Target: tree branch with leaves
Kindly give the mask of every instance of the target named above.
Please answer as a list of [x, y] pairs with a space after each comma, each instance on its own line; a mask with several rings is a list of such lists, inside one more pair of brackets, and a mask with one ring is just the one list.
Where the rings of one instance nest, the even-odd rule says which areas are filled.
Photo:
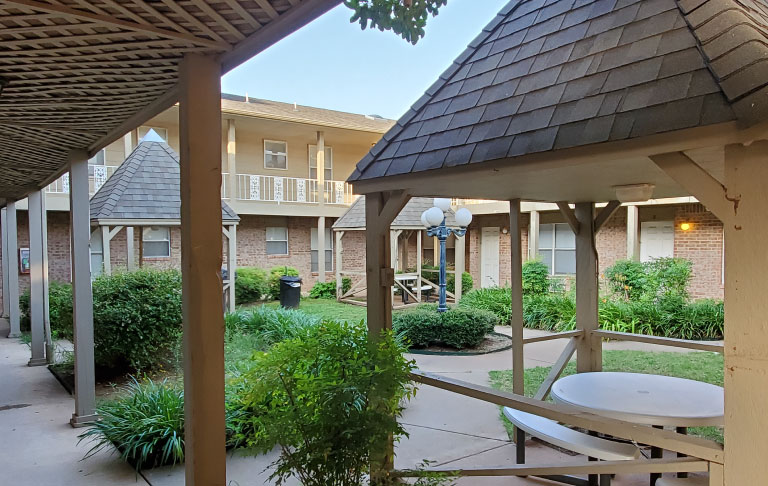
[[425, 35], [425, 27], [429, 17], [437, 15], [440, 8], [447, 4], [447, 0], [345, 0], [344, 4], [355, 12], [349, 22], [358, 22], [362, 29], [377, 27], [381, 31], [390, 30], [399, 35], [408, 42], [415, 44]]

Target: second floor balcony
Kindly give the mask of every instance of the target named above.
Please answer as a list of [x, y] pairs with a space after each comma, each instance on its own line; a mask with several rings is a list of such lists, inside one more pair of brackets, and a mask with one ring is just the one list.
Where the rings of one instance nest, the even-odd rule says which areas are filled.
[[252, 174], [237, 174], [234, 195], [230, 191], [231, 179], [226, 172], [222, 179], [222, 197], [243, 201], [263, 202], [278, 204], [318, 204], [322, 201], [326, 204], [340, 206], [350, 206], [358, 196], [353, 194], [352, 185], [342, 181], [328, 180], [324, 181], [322, 191], [318, 179], [275, 176]]

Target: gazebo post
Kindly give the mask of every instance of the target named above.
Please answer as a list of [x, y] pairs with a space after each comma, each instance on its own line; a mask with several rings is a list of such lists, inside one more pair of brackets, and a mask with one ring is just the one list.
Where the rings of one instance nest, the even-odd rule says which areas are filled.
[[[403, 191], [394, 191], [390, 193], [374, 193], [365, 195], [366, 211], [366, 273], [367, 295], [367, 323], [370, 339], [375, 340], [379, 339], [382, 331], [392, 328], [392, 287], [394, 283], [394, 270], [391, 266], [391, 236], [390, 225], [405, 205], [410, 197]], [[390, 441], [383, 457], [374, 458], [371, 475], [373, 483], [379, 480], [394, 467], [394, 451], [392, 437], [381, 439]]]
[[513, 392], [520, 395], [524, 395], [524, 370], [523, 331], [524, 327], [523, 316], [522, 257], [522, 252], [520, 199], [509, 200], [509, 219], [510, 250], [511, 306], [511, 320], [513, 347]]
[[423, 254], [422, 256], [423, 248], [423, 230], [417, 230], [417, 257], [416, 261], [417, 273], [418, 275], [416, 288], [417, 292], [417, 297], [420, 304], [422, 301], [422, 293], [421, 289], [422, 285], [422, 264]]
[[29, 231], [30, 265], [30, 315], [31, 337], [31, 357], [28, 363], [29, 366], [41, 366], [47, 364], [45, 353], [45, 274], [47, 270], [44, 263], [44, 254], [46, 250], [43, 243], [44, 239], [43, 234], [45, 230], [43, 226], [43, 191], [39, 190], [31, 193], [28, 197]]
[[455, 283], [454, 296], [455, 304], [458, 304], [461, 299], [463, 291], [463, 281], [462, 277], [466, 267], [465, 250], [466, 235], [464, 236], [456, 236], [455, 243], [455, 253], [454, 257], [455, 267]]
[[186, 54], [180, 68], [180, 170], [182, 269], [184, 388], [185, 394], [186, 486], [224, 485], [226, 481], [224, 367], [224, 331], [221, 270], [222, 263], [221, 156], [222, 141], [220, 87], [221, 65], [216, 58], [196, 54]]
[[110, 228], [107, 224], [101, 227], [102, 237], [102, 246], [103, 266], [103, 270], [105, 275], [111, 275], [111, 247], [110, 243], [111, 239], [110, 234]]
[[342, 239], [344, 235], [344, 231], [335, 231], [335, 245], [336, 259], [335, 263], [336, 285], [336, 293], [337, 301], [340, 301], [343, 293], [342, 260], [343, 253], [342, 250]]
[[126, 236], [126, 240], [127, 262], [127, 268], [129, 272], [135, 270], [136, 265], [135, 265], [134, 242], [134, 228], [131, 226], [125, 226]]
[[228, 290], [229, 312], [234, 312], [236, 307], [235, 292], [235, 283], [237, 267], [236, 233], [237, 226], [233, 224], [229, 226], [227, 234], [228, 245], [227, 258], [227, 271], [229, 282]]
[[9, 266], [8, 277], [8, 291], [10, 332], [8, 337], [14, 338], [21, 336], [20, 325], [19, 292], [19, 286], [18, 277], [19, 273], [18, 264], [18, 239], [16, 201], [9, 201], [6, 203], [7, 243], [6, 247], [8, 255]]

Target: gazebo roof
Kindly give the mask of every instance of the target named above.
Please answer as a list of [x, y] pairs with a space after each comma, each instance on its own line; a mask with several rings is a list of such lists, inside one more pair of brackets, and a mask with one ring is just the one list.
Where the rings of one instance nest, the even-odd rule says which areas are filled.
[[[425, 229], [421, 221], [421, 217], [422, 213], [433, 206], [433, 198], [418, 197], [411, 198], [395, 219], [391, 225], [391, 229], [397, 230], [416, 229]], [[365, 203], [365, 197], [360, 197], [353, 204], [346, 213], [335, 222], [333, 226], [334, 231], [343, 231], [366, 230]], [[453, 210], [448, 210], [446, 223], [450, 226], [456, 226]]]
[[763, 0], [597, 0], [512, 0], [357, 166], [349, 181], [354, 182], [503, 159], [600, 143], [640, 138], [644, 136], [738, 120], [745, 127], [768, 116], [768, 4]]
[[[121, 221], [161, 221], [178, 223], [180, 219], [180, 174], [179, 157], [165, 142], [152, 140], [151, 133], [138, 146], [94, 195], [90, 201], [91, 221], [117, 223]], [[222, 218], [224, 222], [238, 222], [240, 217], [222, 200]]]

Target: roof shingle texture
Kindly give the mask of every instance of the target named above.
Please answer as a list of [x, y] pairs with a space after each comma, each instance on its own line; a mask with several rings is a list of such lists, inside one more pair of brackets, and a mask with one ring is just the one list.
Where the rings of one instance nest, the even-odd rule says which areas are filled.
[[[394, 220], [390, 227], [395, 230], [400, 229], [420, 229], [424, 228], [421, 222], [421, 217], [422, 213], [433, 206], [433, 198], [416, 197], [410, 199], [405, 206]], [[359, 197], [344, 215], [337, 220], [333, 225], [333, 230], [365, 230], [366, 226], [365, 219], [365, 197]], [[456, 226], [454, 211], [449, 210], [446, 216], [446, 224], [449, 226]]]
[[768, 0], [515, 0], [509, 3], [357, 166], [349, 181], [355, 181], [429, 170], [630, 138], [735, 120], [750, 124], [768, 117]]
[[[145, 141], [140, 143], [137, 147], [95, 194], [90, 201], [91, 220], [180, 220], [180, 174], [179, 157], [166, 143]], [[239, 216], [222, 200], [222, 220], [228, 222], [239, 221]]]

